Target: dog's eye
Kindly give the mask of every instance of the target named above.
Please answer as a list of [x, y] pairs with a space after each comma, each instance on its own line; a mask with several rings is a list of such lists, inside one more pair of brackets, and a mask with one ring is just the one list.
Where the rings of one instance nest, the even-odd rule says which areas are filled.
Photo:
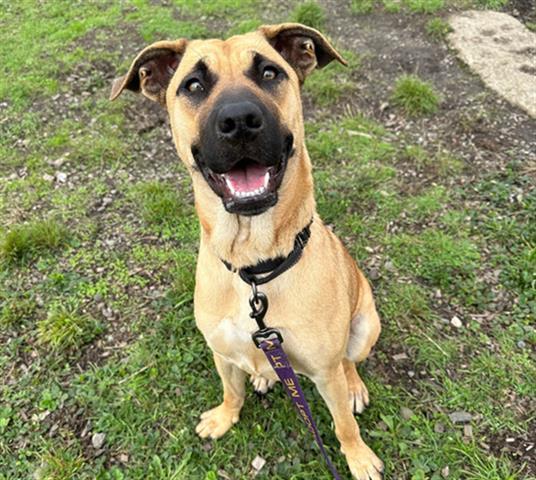
[[263, 69], [262, 76], [263, 80], [267, 80], [268, 81], [273, 80], [277, 77], [278, 73], [278, 72], [274, 67], [268, 66]]
[[185, 86], [186, 89], [191, 93], [198, 93], [204, 91], [204, 87], [203, 86], [199, 80], [195, 78], [189, 80]]

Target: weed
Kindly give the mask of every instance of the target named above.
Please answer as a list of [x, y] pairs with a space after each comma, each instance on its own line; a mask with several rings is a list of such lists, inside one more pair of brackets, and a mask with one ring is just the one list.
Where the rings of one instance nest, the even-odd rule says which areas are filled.
[[35, 477], [41, 480], [72, 480], [79, 471], [81, 470], [84, 463], [82, 456], [64, 448], [51, 448], [43, 453], [41, 456], [41, 466], [36, 473]]
[[383, 302], [381, 302], [380, 312], [384, 318], [394, 318], [402, 320], [411, 321], [420, 318], [429, 318], [430, 314], [430, 309], [426, 295], [426, 290], [417, 284], [407, 283], [395, 283], [390, 288]]
[[438, 40], [444, 40], [446, 37], [452, 30], [448, 22], [439, 17], [437, 17], [429, 20], [426, 24], [426, 31], [433, 39]]
[[154, 181], [138, 185], [135, 189], [135, 195], [140, 201], [141, 212], [145, 221], [151, 224], [161, 225], [179, 222], [184, 213], [184, 202], [180, 198], [176, 189], [166, 184]]
[[31, 319], [35, 314], [37, 307], [35, 300], [25, 295], [15, 295], [14, 297], [6, 299], [0, 302], [0, 326], [9, 327], [20, 325], [26, 320]]
[[437, 111], [439, 103], [439, 97], [430, 84], [413, 75], [404, 75], [397, 79], [391, 99], [393, 103], [404, 110], [409, 116], [415, 116], [433, 113]]
[[349, 52], [343, 52], [348, 62], [346, 67], [335, 61], [331, 63], [324, 68], [315, 72], [306, 81], [304, 87], [304, 92], [310, 96], [317, 105], [324, 106], [335, 103], [345, 94], [351, 92], [354, 88], [354, 83], [350, 77], [360, 66], [360, 61], [359, 57]]
[[65, 225], [54, 219], [38, 220], [29, 223], [16, 225], [11, 228], [9, 232], [5, 233], [4, 237], [0, 243], [0, 258], [10, 262], [16, 262], [25, 260], [43, 254], [47, 252], [56, 250], [66, 245], [70, 237], [69, 231]]
[[406, 6], [414, 13], [434, 13], [436, 12], [444, 7], [444, 0], [403, 0]]
[[374, 0], [352, 0], [350, 6], [351, 11], [356, 14], [364, 14], [371, 13], [374, 7]]
[[291, 20], [298, 23], [301, 23], [310, 27], [320, 30], [324, 27], [326, 17], [324, 9], [315, 1], [307, 1], [296, 6], [291, 15]]
[[401, 1], [403, 0], [382, 0], [385, 10], [389, 13], [396, 13], [400, 12], [401, 8]]
[[454, 294], [459, 293], [465, 288], [470, 288], [475, 278], [475, 271], [479, 264], [480, 257], [477, 247], [467, 239], [461, 238], [455, 238], [440, 231], [430, 229], [423, 232], [419, 235], [409, 235], [405, 234], [394, 236], [390, 241], [390, 251], [395, 265], [413, 273], [444, 291]]
[[247, 33], [256, 30], [262, 23], [262, 21], [258, 19], [247, 19], [249, 20], [244, 20], [238, 23], [229, 29], [226, 34], [226, 37], [230, 37], [234, 35], [238, 35]]
[[67, 307], [60, 305], [54, 305], [50, 309], [46, 318], [38, 322], [38, 336], [40, 343], [49, 345], [55, 350], [62, 350], [77, 347], [92, 340], [102, 329], [98, 322], [87, 314], [83, 314], [73, 308]]
[[501, 9], [502, 8], [508, 4], [508, 0], [476, 0], [477, 5], [486, 9], [497, 10]]

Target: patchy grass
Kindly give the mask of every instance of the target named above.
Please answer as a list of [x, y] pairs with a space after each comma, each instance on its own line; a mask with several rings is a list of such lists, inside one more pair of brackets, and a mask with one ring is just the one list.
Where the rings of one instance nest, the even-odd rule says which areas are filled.
[[92, 340], [101, 330], [98, 322], [86, 314], [81, 313], [72, 307], [67, 307], [60, 305], [56, 305], [51, 307], [45, 319], [39, 321], [37, 325], [38, 331], [38, 338], [41, 343], [49, 346], [56, 350], [78, 347]]
[[426, 32], [435, 40], [444, 40], [448, 34], [453, 30], [447, 22], [441, 18], [437, 17], [429, 20], [426, 24]]
[[352, 79], [352, 75], [360, 69], [360, 58], [351, 52], [341, 52], [348, 63], [345, 67], [335, 60], [322, 69], [318, 71], [307, 80], [304, 87], [304, 92], [309, 95], [313, 102], [319, 106], [327, 106], [337, 101], [346, 94], [350, 93], [355, 89], [355, 84]]
[[29, 223], [12, 226], [10, 230], [4, 234], [0, 244], [0, 259], [9, 262], [17, 262], [32, 258], [45, 253], [56, 250], [66, 245], [70, 236], [68, 230], [65, 225], [54, 219], [38, 220]]
[[[256, 479], [329, 479], [329, 474], [279, 385], [262, 400], [249, 387], [241, 421], [219, 442], [200, 441], [194, 432], [199, 413], [221, 401], [221, 388], [210, 351], [195, 326], [192, 304], [199, 228], [187, 175], [177, 159], [165, 125], [165, 115], [131, 94], [111, 104], [107, 99], [111, 79], [122, 72], [145, 43], [165, 37], [231, 35], [290, 18], [297, 3], [270, 8], [265, 2], [239, 0], [105, 3], [86, 2], [73, 8], [70, 2], [55, 0], [46, 3], [10, 4], [1, 10], [0, 51], [6, 67], [0, 97], [6, 106], [0, 126], [0, 215], [3, 219], [0, 244], [0, 480], [18, 480], [22, 478], [105, 480], [250, 478], [252, 461], [258, 454], [268, 461]], [[448, 466], [450, 479], [523, 480], [535, 472], [514, 455], [527, 447], [535, 423], [529, 406], [536, 395], [534, 361], [536, 296], [535, 193], [527, 159], [508, 150], [479, 153], [492, 159], [489, 168], [474, 171], [474, 151], [444, 139], [416, 144], [417, 131], [406, 132], [346, 108], [347, 102], [367, 80], [359, 52], [344, 52], [351, 68], [332, 64], [306, 80], [305, 94], [319, 109], [318, 116], [306, 123], [306, 140], [313, 163], [319, 213], [336, 231], [372, 281], [383, 324], [382, 339], [362, 372], [373, 402], [359, 419], [364, 438], [386, 463], [387, 478], [440, 480]], [[303, 382], [330, 454], [344, 477], [348, 472], [331, 427], [330, 414], [310, 381]], [[433, 11], [439, 2], [353, 2], [398, 13], [402, 21], [416, 18], [407, 11]], [[457, 116], [460, 135], [472, 135], [497, 114], [483, 102], [481, 110]], [[402, 99], [421, 114], [423, 99], [439, 95], [410, 87]], [[448, 416], [457, 410], [470, 413], [471, 436]], [[94, 432], [107, 435], [100, 451], [90, 444]], [[455, 314], [463, 323], [458, 329], [450, 323]], [[520, 448], [514, 451], [505, 438], [514, 438]], [[57, 181], [58, 171], [67, 174], [66, 182]], [[326, 34], [332, 33], [326, 11]]]
[[411, 12], [416, 13], [428, 13], [426, 14], [434, 13], [440, 10], [444, 7], [444, 0], [403, 0], [403, 2]]
[[408, 115], [413, 116], [431, 114], [437, 111], [439, 103], [439, 97], [430, 84], [423, 81], [415, 75], [402, 75], [396, 82], [391, 98], [392, 102], [397, 106], [403, 109]]
[[319, 5], [316, 1], [307, 1], [296, 6], [290, 17], [291, 21], [304, 24], [313, 28], [320, 30], [324, 27], [326, 19], [326, 14], [323, 7]]
[[475, 1], [477, 5], [486, 9], [497, 10], [499, 10], [504, 7], [508, 4], [508, 0], [475, 0]]
[[352, 0], [350, 6], [352, 13], [357, 14], [367, 14], [372, 12], [374, 8], [375, 4], [374, 0]]

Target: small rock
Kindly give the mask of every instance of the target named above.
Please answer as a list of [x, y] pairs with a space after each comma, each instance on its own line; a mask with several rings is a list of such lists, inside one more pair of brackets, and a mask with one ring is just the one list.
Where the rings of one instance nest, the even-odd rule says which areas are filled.
[[441, 474], [443, 478], [447, 478], [449, 475], [450, 471], [449, 466], [446, 466], [441, 470]]
[[464, 424], [464, 437], [468, 438], [466, 439], [471, 439], [473, 436], [472, 426], [470, 424], [466, 424], [465, 426]]
[[378, 269], [374, 268], [370, 270], [369, 274], [369, 278], [374, 281], [380, 278], [380, 273]]
[[391, 261], [387, 261], [384, 266], [386, 270], [392, 272], [396, 270], [395, 266], [394, 265]]
[[56, 172], [56, 177], [57, 181], [61, 183], [65, 183], [67, 180], [67, 174], [63, 172]]
[[56, 423], [50, 428], [49, 434], [48, 432], [49, 437], [53, 437], [57, 431], [59, 427], [59, 425], [60, 424]]
[[129, 462], [129, 458], [128, 454], [123, 453], [118, 456], [119, 463], [120, 461], [123, 464], [127, 464]]
[[403, 419], [408, 420], [414, 415], [414, 412], [410, 409], [406, 407], [401, 407], [400, 412], [401, 415]]
[[449, 413], [449, 417], [453, 423], [467, 423], [471, 421], [473, 417], [470, 413], [463, 411], [457, 411], [450, 414]]
[[456, 316], [453, 316], [450, 322], [454, 327], [459, 329], [460, 328], [464, 325], [463, 324], [460, 318]]
[[518, 341], [517, 344], [518, 348], [523, 349], [527, 348], [526, 347], [526, 343], [522, 340]]
[[392, 356], [393, 360], [397, 362], [399, 361], [406, 360], [409, 358], [406, 353], [402, 352], [403, 353], [396, 354]]
[[413, 370], [409, 370], [407, 373], [410, 378], [416, 377], [415, 376], [415, 372]]
[[104, 444], [105, 440], [105, 434], [103, 433], [95, 433], [94, 435], [93, 433], [91, 440], [92, 445], [96, 450], [101, 449]]
[[263, 468], [266, 463], [266, 460], [261, 457], [257, 455], [254, 459], [251, 464], [254, 469], [258, 472], [259, 471]]
[[442, 297], [442, 293], [440, 289], [436, 289], [434, 293], [434, 297], [438, 299], [441, 299]]

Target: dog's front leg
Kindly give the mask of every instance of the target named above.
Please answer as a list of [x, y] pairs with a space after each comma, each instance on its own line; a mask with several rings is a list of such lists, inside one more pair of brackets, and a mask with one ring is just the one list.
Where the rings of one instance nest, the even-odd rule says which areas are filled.
[[244, 402], [245, 394], [245, 372], [216, 354], [214, 354], [214, 361], [223, 384], [223, 402], [218, 406], [201, 414], [201, 420], [197, 426], [196, 431], [199, 436], [203, 438], [209, 437], [215, 439], [224, 435], [239, 419], [240, 411]]
[[350, 469], [354, 477], [359, 480], [380, 480], [382, 476], [383, 465], [381, 461], [361, 438], [359, 428], [348, 400], [348, 386], [342, 363], [337, 368], [324, 371], [317, 375], [313, 379], [320, 393], [326, 402], [333, 418], [335, 426], [335, 433], [341, 445], [341, 451], [345, 454]]

